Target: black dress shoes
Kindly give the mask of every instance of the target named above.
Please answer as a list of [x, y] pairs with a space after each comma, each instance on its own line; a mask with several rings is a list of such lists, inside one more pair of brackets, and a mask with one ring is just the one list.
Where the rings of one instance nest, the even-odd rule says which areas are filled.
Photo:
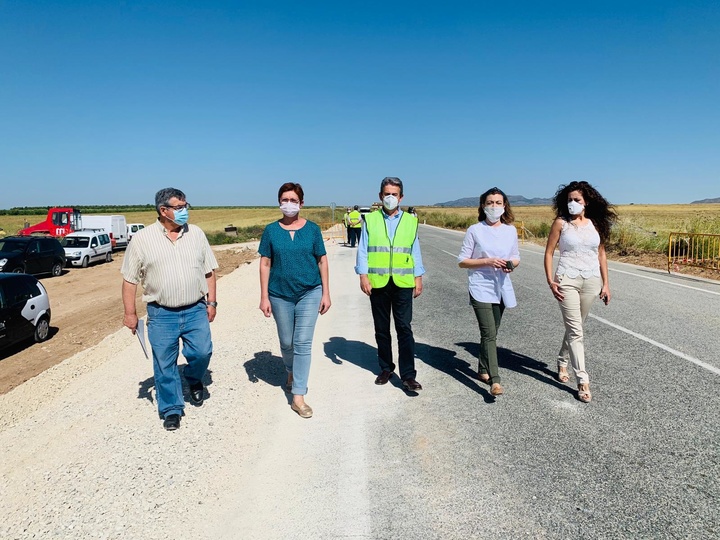
[[392, 376], [393, 372], [385, 370], [383, 370], [377, 377], [375, 381], [376, 386], [377, 385], [382, 385], [387, 384], [387, 383]]
[[177, 430], [180, 426], [180, 414], [170, 414], [165, 417], [163, 425], [167, 431], [172, 431]]
[[422, 388], [421, 384], [416, 381], [415, 379], [412, 378], [403, 380], [403, 386], [407, 391], [416, 392], [417, 392], [423, 389]]
[[190, 399], [193, 404], [198, 405], [202, 405], [204, 398], [204, 386], [202, 382], [198, 382], [193, 384], [189, 386], [190, 392]]

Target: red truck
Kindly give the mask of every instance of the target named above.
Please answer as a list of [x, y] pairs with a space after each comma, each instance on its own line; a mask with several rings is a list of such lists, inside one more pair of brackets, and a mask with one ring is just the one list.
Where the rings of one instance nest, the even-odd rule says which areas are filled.
[[48, 234], [55, 237], [62, 237], [81, 228], [81, 213], [79, 209], [68, 207], [54, 207], [49, 209], [45, 221], [20, 230], [17, 234], [21, 236], [30, 235], [34, 233], [41, 234]]

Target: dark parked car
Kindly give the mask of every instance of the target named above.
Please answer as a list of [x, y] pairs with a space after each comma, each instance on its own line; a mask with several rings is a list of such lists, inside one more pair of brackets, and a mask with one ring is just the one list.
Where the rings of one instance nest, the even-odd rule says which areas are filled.
[[0, 274], [0, 349], [10, 345], [33, 337], [37, 343], [48, 339], [51, 313], [48, 295], [44, 287], [35, 277], [25, 274]]
[[65, 252], [59, 241], [53, 237], [25, 237], [20, 236], [0, 238], [0, 272], [13, 273], [40, 274], [48, 273], [54, 276], [60, 276], [66, 262]]

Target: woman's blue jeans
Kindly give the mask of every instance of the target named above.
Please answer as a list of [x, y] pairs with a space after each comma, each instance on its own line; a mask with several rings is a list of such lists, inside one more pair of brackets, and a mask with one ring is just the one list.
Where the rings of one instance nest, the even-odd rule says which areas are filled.
[[152, 348], [154, 377], [158, 409], [159, 413], [163, 418], [171, 414], [182, 414], [184, 406], [181, 380], [177, 363], [179, 352], [179, 340], [183, 342], [182, 354], [187, 359], [187, 365], [184, 370], [184, 376], [190, 385], [201, 381], [205, 374], [213, 352], [206, 302], [200, 301], [195, 304], [178, 308], [169, 308], [153, 303], [147, 304], [148, 322], [148, 338]]
[[317, 320], [319, 307], [322, 296], [322, 286], [317, 286], [295, 299], [288, 299], [270, 296], [270, 300], [272, 311], [277, 327], [282, 357], [287, 372], [293, 374], [292, 395], [306, 395], [311, 361], [311, 351], [315, 324]]

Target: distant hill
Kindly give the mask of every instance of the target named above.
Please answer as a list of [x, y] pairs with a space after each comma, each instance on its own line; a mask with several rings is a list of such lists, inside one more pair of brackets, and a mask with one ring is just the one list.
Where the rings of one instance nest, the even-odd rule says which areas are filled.
[[694, 201], [689, 204], [709, 204], [720, 203], [720, 197], [716, 198], [712, 198], [695, 201]]
[[[533, 198], [529, 199], [523, 196], [508, 195], [508, 199], [511, 205], [516, 206], [522, 206], [539, 205], [548, 206], [552, 204], [552, 199], [548, 198]], [[447, 207], [476, 207], [479, 203], [479, 196], [468, 197], [442, 203], [437, 203], [432, 206]]]

